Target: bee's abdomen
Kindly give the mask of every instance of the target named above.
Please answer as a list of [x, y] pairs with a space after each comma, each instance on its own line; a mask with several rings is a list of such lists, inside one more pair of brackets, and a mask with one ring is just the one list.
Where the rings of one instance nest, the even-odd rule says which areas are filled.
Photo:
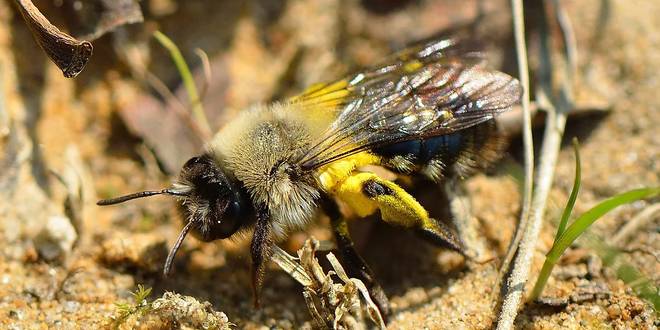
[[456, 157], [460, 152], [464, 144], [464, 133], [455, 133], [453, 134], [440, 136], [427, 139], [414, 140], [396, 143], [388, 146], [373, 149], [376, 154], [386, 158], [393, 158], [397, 156], [403, 156], [408, 158], [416, 165], [423, 165], [434, 159], [440, 158], [445, 161], [443, 163], [447, 164], [449, 160]]
[[391, 145], [375, 148], [371, 151], [384, 158], [383, 165], [395, 171], [411, 173], [421, 172], [435, 180], [448, 175], [465, 175], [475, 169], [484, 168], [500, 155], [503, 144], [503, 140], [497, 131], [496, 123], [492, 120], [485, 123], [462, 130], [451, 134], [438, 136], [426, 139], [420, 139], [396, 143]]

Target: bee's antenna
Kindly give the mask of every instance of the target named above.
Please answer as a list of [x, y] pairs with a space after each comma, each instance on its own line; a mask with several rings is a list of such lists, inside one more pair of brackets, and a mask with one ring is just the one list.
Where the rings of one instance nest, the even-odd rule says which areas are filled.
[[164, 267], [163, 273], [166, 278], [171, 270], [172, 263], [175, 256], [182, 243], [189, 231], [194, 221], [189, 221], [184, 227], [180, 233], [174, 245], [170, 251], [167, 257]]
[[118, 197], [108, 199], [98, 200], [97, 205], [101, 206], [117, 204], [122, 203], [129, 200], [157, 195], [161, 194], [165, 194], [177, 196], [188, 196], [185, 192], [168, 188], [167, 189], [163, 189], [159, 191], [143, 191], [130, 194]]

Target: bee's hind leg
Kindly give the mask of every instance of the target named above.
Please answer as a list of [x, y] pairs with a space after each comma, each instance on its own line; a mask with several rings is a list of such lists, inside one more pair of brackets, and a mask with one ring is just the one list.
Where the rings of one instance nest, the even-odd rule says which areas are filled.
[[346, 220], [341, 214], [335, 201], [326, 196], [322, 202], [324, 211], [330, 218], [333, 232], [341, 258], [349, 276], [360, 279], [366, 286], [373, 300], [380, 311], [384, 321], [387, 322], [390, 311], [389, 301], [385, 293], [380, 285], [377, 281], [372, 271], [363, 259], [354, 248], [354, 244], [350, 236]]
[[341, 182], [337, 190], [338, 197], [346, 203], [362, 217], [373, 213], [379, 208], [383, 220], [390, 224], [414, 230], [420, 236], [435, 245], [453, 250], [464, 254], [463, 244], [446, 225], [430, 217], [428, 213], [415, 198], [394, 182], [383, 179], [372, 173], [364, 172], [349, 176]]

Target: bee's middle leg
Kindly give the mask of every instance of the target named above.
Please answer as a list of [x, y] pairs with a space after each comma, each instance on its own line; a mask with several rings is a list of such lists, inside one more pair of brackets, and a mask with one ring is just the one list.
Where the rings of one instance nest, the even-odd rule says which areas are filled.
[[384, 291], [375, 278], [375, 276], [364, 260], [355, 249], [354, 244], [350, 236], [346, 220], [341, 214], [335, 201], [326, 196], [323, 201], [323, 208], [325, 212], [330, 218], [333, 232], [337, 245], [338, 251], [341, 256], [349, 276], [360, 279], [365, 285], [369, 291], [371, 297], [380, 311], [384, 321], [386, 322], [390, 313], [389, 301]]

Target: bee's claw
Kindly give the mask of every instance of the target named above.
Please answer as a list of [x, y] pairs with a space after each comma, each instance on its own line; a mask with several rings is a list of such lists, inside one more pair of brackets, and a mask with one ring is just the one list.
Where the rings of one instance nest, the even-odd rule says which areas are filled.
[[415, 230], [419, 235], [428, 241], [437, 246], [449, 249], [459, 253], [469, 259], [469, 257], [466, 253], [463, 242], [453, 232], [450, 228], [443, 223], [434, 219], [430, 218], [428, 223]]

